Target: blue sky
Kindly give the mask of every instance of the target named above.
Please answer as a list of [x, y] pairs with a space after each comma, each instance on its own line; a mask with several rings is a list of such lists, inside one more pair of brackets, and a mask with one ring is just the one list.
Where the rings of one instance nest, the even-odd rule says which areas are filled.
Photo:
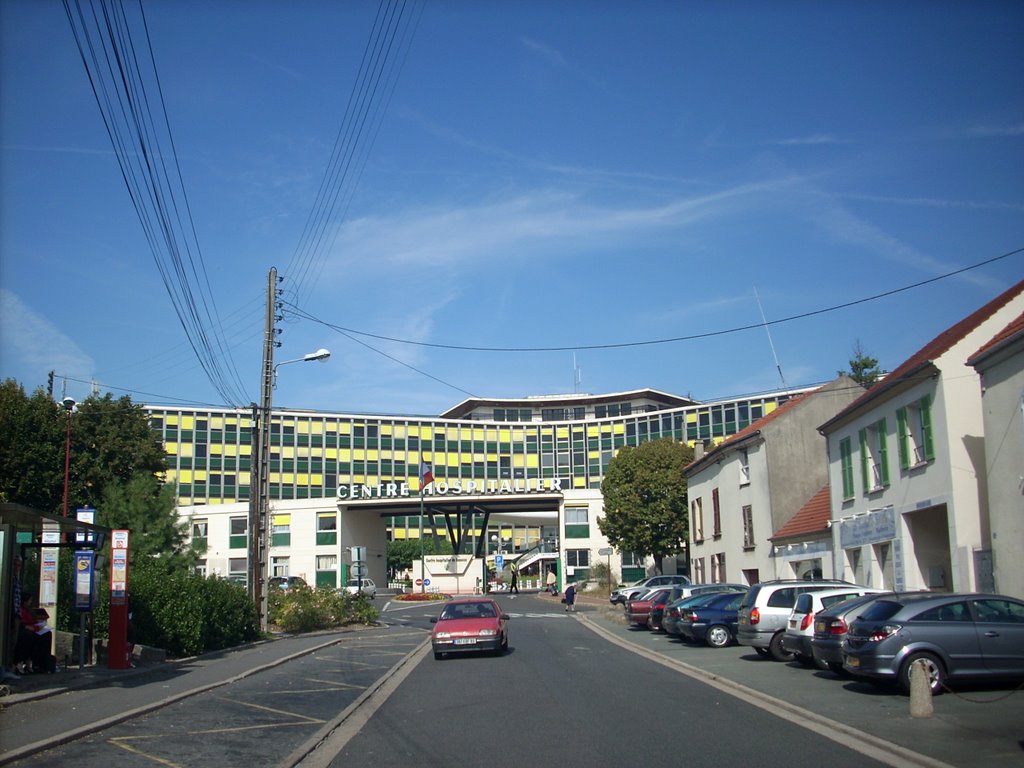
[[[146, 0], [145, 13], [168, 121], [223, 340], [248, 402], [258, 399], [267, 271], [279, 268], [288, 304], [277, 361], [329, 347], [331, 360], [280, 368], [275, 406], [349, 412], [436, 414], [469, 396], [495, 397], [653, 388], [706, 400], [826, 381], [847, 365], [855, 342], [890, 370], [931, 338], [1024, 277], [1022, 253], [896, 295], [770, 327], [721, 331], [811, 313], [919, 283], [1024, 248], [1024, 4], [1009, 2], [724, 2], [426, 2], [407, 5], [409, 25], [373, 130], [367, 130], [315, 259], [301, 272], [296, 256], [351, 98], [377, 3]], [[61, 2], [50, 0], [1, 0], [0, 28], [0, 374], [34, 390], [53, 369], [74, 398], [86, 395], [89, 381], [139, 402], [225, 404], [198, 363], [172, 307], [123, 179]], [[558, 351], [467, 351], [340, 333], [337, 328], [430, 345]], [[670, 344], [617, 345], [702, 335]]]

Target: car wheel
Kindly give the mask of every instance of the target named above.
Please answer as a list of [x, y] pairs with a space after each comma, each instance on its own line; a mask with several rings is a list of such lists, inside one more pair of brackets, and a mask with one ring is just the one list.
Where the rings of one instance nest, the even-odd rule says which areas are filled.
[[772, 638], [769, 644], [768, 651], [771, 657], [777, 661], [786, 661], [792, 658], [792, 654], [785, 650], [782, 645], [783, 632], [779, 631]]
[[905, 660], [901, 668], [899, 676], [900, 688], [909, 695], [911, 688], [911, 670], [914, 663], [919, 660], [924, 662], [926, 669], [929, 688], [933, 695], [940, 693], [945, 680], [945, 674], [941, 661], [933, 655], [928, 653], [913, 653]]
[[729, 645], [732, 639], [731, 634], [728, 628], [722, 625], [713, 625], [707, 630], [706, 637], [707, 645], [714, 648], [721, 648]]
[[837, 675], [845, 677], [847, 674], [842, 664], [837, 662], [827, 662], [826, 664], [829, 671], [830, 671]]
[[803, 654], [795, 653], [794, 652], [793, 657], [799, 664], [809, 667], [814, 665], [813, 657], [808, 656]]
[[757, 655], [763, 657], [767, 657], [769, 654], [769, 650], [765, 648], [759, 647], [754, 646], [753, 648]]

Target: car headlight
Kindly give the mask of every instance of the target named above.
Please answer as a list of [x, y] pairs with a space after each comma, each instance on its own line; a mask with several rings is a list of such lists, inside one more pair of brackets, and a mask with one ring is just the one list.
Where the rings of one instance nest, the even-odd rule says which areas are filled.
[[451, 633], [443, 631], [442, 632], [438, 632], [434, 634], [435, 639], [451, 639]]
[[481, 629], [478, 634], [483, 637], [492, 637], [497, 635], [497, 630], [493, 629]]

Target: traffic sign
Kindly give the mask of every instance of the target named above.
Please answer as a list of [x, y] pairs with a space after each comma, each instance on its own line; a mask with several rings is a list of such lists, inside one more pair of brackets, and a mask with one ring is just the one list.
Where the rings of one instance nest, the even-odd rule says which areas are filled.
[[612, 548], [605, 547], [598, 550], [598, 556], [610, 556], [613, 552]]
[[422, 579], [417, 578], [415, 581], [415, 585], [418, 586], [422, 586], [424, 582], [423, 581]]
[[504, 566], [504, 559], [503, 555], [495, 555], [495, 566], [497, 570], [503, 570]]

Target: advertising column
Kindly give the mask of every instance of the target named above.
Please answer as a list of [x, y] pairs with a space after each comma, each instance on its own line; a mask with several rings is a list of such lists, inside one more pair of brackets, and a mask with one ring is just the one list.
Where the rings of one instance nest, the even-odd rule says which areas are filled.
[[112, 535], [109, 622], [108, 669], [126, 669], [130, 667], [127, 649], [128, 604], [128, 552], [129, 530], [113, 530]]

